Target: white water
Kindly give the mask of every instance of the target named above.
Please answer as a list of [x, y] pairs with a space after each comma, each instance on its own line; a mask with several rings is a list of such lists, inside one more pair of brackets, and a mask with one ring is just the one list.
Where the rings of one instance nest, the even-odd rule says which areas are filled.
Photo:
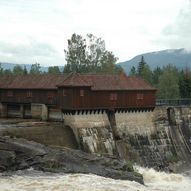
[[162, 172], [157, 172], [152, 169], [138, 168], [138, 171], [142, 173], [144, 177], [145, 186], [135, 182], [121, 180], [117, 180], [111, 179], [89, 174], [90, 175], [80, 174], [46, 174], [38, 172], [31, 170], [23, 172], [24, 171], [19, 172], [15, 175], [9, 176], [0, 176], [0, 191], [191, 191], [191, 178], [178, 174], [169, 174]]

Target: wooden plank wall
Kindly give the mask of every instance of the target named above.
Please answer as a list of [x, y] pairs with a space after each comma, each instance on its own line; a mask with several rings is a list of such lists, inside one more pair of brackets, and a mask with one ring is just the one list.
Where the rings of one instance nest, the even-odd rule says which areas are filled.
[[[0, 102], [13, 103], [38, 103], [54, 105], [57, 104], [57, 90], [5, 90], [1, 90], [1, 93]], [[8, 91], [10, 92], [10, 91], [12, 92], [12, 96], [8, 96]], [[27, 93], [30, 91], [32, 96], [27, 96]]]
[[[62, 100], [61, 103], [62, 108], [69, 109], [88, 109], [101, 108], [99, 109], [106, 108], [135, 108], [150, 107], [154, 107], [155, 105], [155, 91], [151, 90], [149, 91], [143, 90], [145, 91], [92, 91], [88, 88], [73, 88], [67, 96], [62, 96], [64, 97], [60, 98]], [[117, 100], [111, 100], [110, 97], [111, 94], [117, 94]], [[80, 96], [80, 90], [84, 89], [84, 96]], [[138, 93], [140, 95], [141, 99], [137, 98]]]

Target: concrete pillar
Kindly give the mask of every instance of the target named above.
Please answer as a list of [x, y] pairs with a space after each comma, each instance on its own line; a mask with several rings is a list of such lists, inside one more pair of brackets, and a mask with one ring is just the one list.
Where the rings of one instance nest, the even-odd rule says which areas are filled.
[[48, 120], [48, 107], [44, 104], [42, 104], [42, 110], [41, 115], [41, 119], [44, 121]]
[[48, 107], [44, 104], [36, 104], [32, 103], [31, 106], [31, 112], [32, 118], [44, 120], [48, 120]]
[[6, 118], [7, 116], [7, 105], [5, 104], [0, 103], [0, 117], [2, 118]]

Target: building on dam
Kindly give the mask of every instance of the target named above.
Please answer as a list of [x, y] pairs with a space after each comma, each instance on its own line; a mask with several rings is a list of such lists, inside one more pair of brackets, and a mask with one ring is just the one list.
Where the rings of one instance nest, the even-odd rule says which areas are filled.
[[37, 75], [15, 76], [6, 76], [0, 77], [0, 116], [3, 117], [39, 118], [43, 120], [53, 119], [54, 120], [60, 120], [63, 113], [67, 114], [68, 113], [73, 114], [77, 112], [113, 111], [128, 110], [152, 110], [155, 106], [155, 99], [156, 89], [152, 87], [142, 79], [137, 77], [129, 77], [124, 74], [84, 74], [73, 73], [66, 75], [61, 75], [57, 76], [51, 75]]

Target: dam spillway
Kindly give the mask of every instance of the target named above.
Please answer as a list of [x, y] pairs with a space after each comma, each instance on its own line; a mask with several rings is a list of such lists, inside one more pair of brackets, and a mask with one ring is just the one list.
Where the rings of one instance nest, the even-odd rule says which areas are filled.
[[[90, 153], [101, 154], [105, 154], [122, 158], [144, 166], [157, 168], [158, 169], [166, 169], [173, 164], [186, 165], [191, 163], [190, 158], [191, 152], [191, 107], [187, 106], [179, 107], [157, 106], [154, 110], [132, 111], [120, 111], [108, 113], [107, 111], [99, 112], [79, 112], [68, 114], [62, 114], [63, 123], [60, 127], [52, 129], [49, 127], [43, 129], [39, 137], [43, 136], [43, 139], [38, 138], [38, 141], [43, 143], [42, 140], [46, 140], [47, 133], [42, 133], [46, 131], [52, 132], [52, 137], [47, 138], [52, 140], [47, 141], [46, 144], [61, 146], [72, 147], [72, 144], [66, 144], [73, 139], [80, 149]], [[16, 134], [12, 129], [1, 130], [5, 136], [6, 133], [17, 136], [26, 138], [30, 137], [36, 141], [37, 133], [30, 134], [29, 130], [27, 134], [27, 128], [25, 128], [25, 133], [18, 128]], [[70, 138], [67, 140], [69, 129], [73, 131], [72, 137], [70, 132]]]

